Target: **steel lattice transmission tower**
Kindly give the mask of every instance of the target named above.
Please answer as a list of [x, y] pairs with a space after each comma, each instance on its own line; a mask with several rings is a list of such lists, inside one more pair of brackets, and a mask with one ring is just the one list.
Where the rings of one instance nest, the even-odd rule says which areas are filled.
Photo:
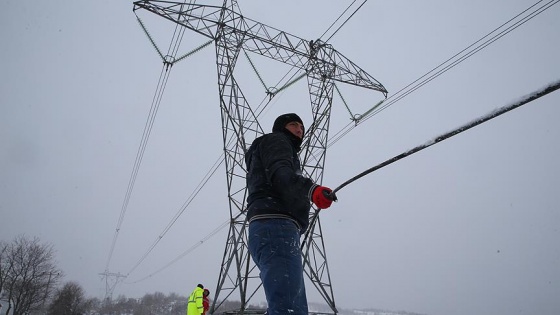
[[[219, 277], [211, 310], [212, 314], [219, 306], [215, 302], [223, 301], [238, 291], [241, 304], [240, 314], [244, 314], [249, 302], [261, 286], [258, 270], [252, 261], [247, 248], [246, 191], [244, 154], [252, 141], [264, 133], [256, 115], [237, 82], [234, 70], [239, 54], [243, 51], [258, 54], [304, 70], [307, 76], [313, 122], [306, 133], [301, 158], [305, 174], [319, 184], [322, 180], [328, 136], [334, 81], [342, 82], [381, 92], [386, 96], [387, 91], [378, 81], [334, 49], [331, 45], [320, 41], [308, 41], [242, 16], [236, 0], [224, 0], [222, 6], [166, 1], [146, 1], [134, 1], [134, 11], [144, 9], [209, 38], [215, 42], [227, 184], [231, 220]], [[335, 314], [337, 313], [322, 235], [320, 221], [315, 219], [302, 246], [305, 272], [315, 287]]]
[[126, 278], [126, 276], [122, 274], [118, 273], [114, 273], [108, 272], [107, 270], [103, 273], [98, 274], [100, 275], [105, 279], [106, 289], [105, 293], [104, 302], [113, 300], [113, 293], [116, 286], [121, 281]]

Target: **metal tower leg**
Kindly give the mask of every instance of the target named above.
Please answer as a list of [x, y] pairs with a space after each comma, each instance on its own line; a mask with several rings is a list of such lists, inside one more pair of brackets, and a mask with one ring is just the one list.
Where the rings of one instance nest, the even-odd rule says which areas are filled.
[[[303, 164], [304, 170], [308, 176], [317, 183], [322, 182], [325, 159], [326, 155], [327, 143], [334, 82], [321, 74], [330, 69], [326, 69], [316, 68], [320, 65], [311, 65], [315, 67], [310, 72], [308, 79], [312, 110], [314, 122], [308, 133], [308, 140], [306, 149], [304, 153]], [[305, 272], [317, 290], [324, 299], [334, 314], [338, 313], [335, 303], [330, 276], [320, 220], [319, 216], [315, 222], [309, 227], [308, 236], [302, 246]]]

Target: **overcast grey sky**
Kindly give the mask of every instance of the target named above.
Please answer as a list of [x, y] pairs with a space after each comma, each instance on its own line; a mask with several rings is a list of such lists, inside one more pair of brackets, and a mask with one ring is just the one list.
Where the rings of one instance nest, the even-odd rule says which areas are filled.
[[[556, 92], [378, 171], [340, 190], [338, 203], [320, 214], [336, 302], [342, 308], [380, 308], [438, 315], [457, 314], [560, 314], [560, 172], [557, 161], [560, 150], [560, 92]], [[21, 233], [53, 244], [66, 281], [78, 281], [91, 296], [103, 297], [106, 287], [101, 280], [144, 127], [163, 64], [137, 22], [130, 1], [46, 1], [3, 0], [0, 15], [0, 239], [9, 241]], [[329, 149], [323, 184], [334, 188], [355, 174], [544, 86], [560, 78], [560, 6], [555, 5], [356, 128]], [[214, 50], [211, 46], [173, 66], [108, 270], [127, 274], [158, 237], [220, 155], [222, 146]], [[370, 1], [329, 41], [335, 48], [380, 81], [389, 91], [390, 96], [535, 3], [529, 0], [469, 1]], [[149, 255], [114, 292], [136, 298], [154, 292], [188, 294], [197, 283], [216, 287], [227, 232], [225, 228], [168, 268], [142, 281], [196, 244], [229, 218], [223, 166]], [[240, 7], [246, 16], [309, 40], [319, 37], [352, 1], [243, 1]], [[267, 130], [278, 113], [297, 111], [308, 125], [311, 116], [304, 79], [275, 100], [261, 122]], [[162, 50], [166, 51], [173, 28], [159, 17], [142, 12], [144, 21]], [[378, 101], [379, 94], [344, 88], [343, 95], [354, 113], [364, 112]], [[255, 75], [249, 71], [242, 87], [251, 104], [258, 104], [265, 93]], [[265, 81], [272, 87], [284, 73], [275, 62], [254, 58]], [[351, 120], [342, 101], [335, 97], [332, 119], [333, 134]], [[184, 53], [206, 42], [205, 38], [187, 32], [180, 49]], [[309, 285], [309, 300], [323, 302]]]

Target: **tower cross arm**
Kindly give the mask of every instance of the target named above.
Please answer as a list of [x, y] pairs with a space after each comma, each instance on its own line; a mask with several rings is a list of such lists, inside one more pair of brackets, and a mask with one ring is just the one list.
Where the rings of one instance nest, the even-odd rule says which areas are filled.
[[247, 51], [261, 55], [304, 70], [310, 74], [328, 78], [336, 81], [374, 90], [387, 94], [386, 90], [381, 83], [336, 50], [331, 45], [318, 40], [314, 41], [301, 38], [245, 17], [235, 10], [236, 6], [230, 7], [171, 1], [148, 0], [134, 1], [134, 10], [144, 9], [156, 14], [214, 40], [218, 40], [222, 36], [227, 36], [227, 40], [232, 47], [241, 47]]
[[219, 22], [223, 13], [224, 8], [220, 6], [204, 5], [193, 3], [170, 1], [141, 0], [134, 2], [133, 11], [143, 9], [153, 13], [173, 22], [179, 24], [200, 34], [209, 38], [216, 39], [217, 35]]
[[336, 81], [382, 92], [386, 97], [388, 92], [384, 86], [372, 76], [353, 62], [336, 50], [329, 44], [320, 42], [315, 46], [319, 46], [317, 48], [316, 58], [320, 59], [323, 64], [328, 65], [331, 70], [330, 74], [330, 78]]
[[[243, 49], [311, 72], [316, 72], [321, 76], [328, 76], [328, 78], [336, 81], [353, 85], [378, 91], [387, 95], [387, 91], [383, 85], [372, 76], [336, 50], [331, 45], [318, 40], [314, 41], [307, 40], [263, 24], [246, 18], [241, 18], [237, 27], [231, 28], [231, 32], [238, 32], [242, 39], [241, 44]], [[330, 69], [330, 71], [325, 71], [325, 69]]]

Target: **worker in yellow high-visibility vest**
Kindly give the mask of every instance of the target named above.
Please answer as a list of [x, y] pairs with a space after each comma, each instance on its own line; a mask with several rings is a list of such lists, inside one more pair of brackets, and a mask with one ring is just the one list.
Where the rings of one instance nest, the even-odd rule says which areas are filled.
[[202, 284], [198, 284], [196, 288], [194, 289], [189, 297], [187, 306], [186, 315], [200, 315], [202, 314], [204, 310], [203, 303], [203, 292], [204, 287]]

